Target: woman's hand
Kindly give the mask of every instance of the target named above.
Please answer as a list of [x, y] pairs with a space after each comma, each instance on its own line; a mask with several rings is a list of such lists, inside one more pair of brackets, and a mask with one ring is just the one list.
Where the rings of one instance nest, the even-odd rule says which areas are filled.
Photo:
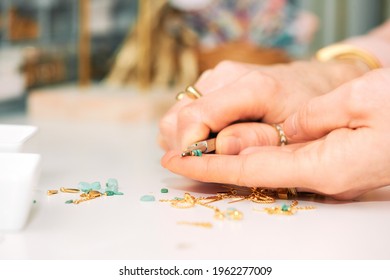
[[[176, 103], [160, 122], [160, 131], [159, 140], [160, 144], [165, 150], [176, 149], [183, 149], [193, 142], [206, 139], [210, 132], [220, 132], [217, 139], [217, 153], [226, 154], [236, 154], [246, 147], [257, 145], [275, 145], [278, 139], [273, 129], [263, 123], [282, 123], [287, 116], [295, 112], [300, 105], [312, 98], [330, 91], [343, 83], [361, 75], [368, 70], [350, 63], [338, 61], [325, 63], [315, 62], [296, 62], [289, 64], [263, 67], [226, 61], [221, 63], [214, 69], [205, 72], [194, 86], [205, 96], [194, 101], [186, 98]], [[234, 122], [241, 122], [231, 126]]]
[[390, 185], [390, 147], [389, 143], [390, 135], [390, 69], [383, 69], [373, 71], [338, 88], [328, 94], [312, 99], [295, 113], [288, 117], [284, 123], [284, 130], [290, 141], [294, 140], [295, 144], [279, 147], [272, 146], [252, 147], [244, 150], [238, 155], [205, 155], [201, 157], [189, 157], [181, 158], [178, 152], [170, 151], [162, 158], [162, 165], [174, 172], [199, 181], [232, 184], [243, 186], [275, 188], [284, 187], [297, 187], [302, 190], [329, 195], [342, 199], [350, 199], [370, 190], [384, 186]]

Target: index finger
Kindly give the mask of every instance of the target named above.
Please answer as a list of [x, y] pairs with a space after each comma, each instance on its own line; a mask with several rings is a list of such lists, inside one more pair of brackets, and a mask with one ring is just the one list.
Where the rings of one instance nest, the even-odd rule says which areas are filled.
[[294, 154], [290, 149], [285, 149], [281, 147], [261, 147], [261, 152], [253, 154], [237, 155], [207, 155], [200, 157], [187, 157], [183, 158], [176, 152], [172, 151], [165, 154], [161, 161], [162, 166], [173, 172], [198, 181], [238, 185], [238, 186], [257, 187], [279, 188], [303, 186], [302, 177], [302, 170], [308, 170], [301, 167], [303, 162], [296, 162]]

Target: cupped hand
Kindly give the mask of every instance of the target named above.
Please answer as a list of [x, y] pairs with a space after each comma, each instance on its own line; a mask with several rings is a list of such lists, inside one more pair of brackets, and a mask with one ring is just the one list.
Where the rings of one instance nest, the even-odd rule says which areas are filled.
[[290, 141], [296, 142], [282, 147], [272, 146], [253, 147], [242, 150], [239, 155], [204, 155], [200, 157], [189, 157], [181, 158], [178, 151], [170, 151], [162, 158], [162, 165], [171, 171], [199, 181], [233, 184], [241, 186], [274, 188], [285, 187], [297, 187], [302, 190], [329, 195], [341, 199], [348, 199], [356, 197], [370, 190], [390, 185], [390, 146], [388, 142], [390, 135], [390, 93], [388, 85], [390, 84], [390, 69], [383, 69], [373, 71], [361, 77], [343, 85], [328, 94], [314, 98], [301, 107], [298, 111], [287, 118], [283, 124], [284, 130]]
[[[348, 62], [334, 62], [322, 63], [313, 61], [309, 62], [298, 62], [263, 67], [247, 64], [226, 61], [219, 64], [215, 69], [206, 71], [194, 86], [203, 94], [203, 97], [194, 101], [186, 97], [175, 104], [160, 122], [160, 131], [159, 140], [160, 144], [165, 150], [176, 149], [183, 149], [193, 142], [206, 139], [210, 132], [220, 132], [217, 139], [217, 153], [226, 154], [236, 154], [248, 146], [274, 144], [278, 142], [277, 134], [263, 123], [282, 123], [287, 116], [295, 112], [300, 105], [312, 98], [328, 92], [343, 83], [363, 74], [367, 70]], [[249, 127], [256, 138], [241, 133], [245, 131], [249, 131]], [[230, 127], [232, 123], [240, 123]]]

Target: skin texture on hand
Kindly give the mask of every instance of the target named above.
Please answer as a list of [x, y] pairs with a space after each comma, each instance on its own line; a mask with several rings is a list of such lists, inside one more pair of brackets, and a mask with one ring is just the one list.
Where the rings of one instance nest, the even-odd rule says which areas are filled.
[[[314, 97], [329, 92], [341, 84], [364, 74], [368, 70], [344, 61], [338, 61], [323, 63], [313, 61], [309, 62], [296, 62], [264, 67], [226, 61], [218, 65], [215, 69], [206, 71], [194, 86], [205, 96], [196, 100], [185, 98], [175, 104], [160, 122], [159, 144], [166, 150], [186, 148], [191, 143], [208, 138], [209, 132], [219, 132], [217, 140], [217, 153], [224, 154], [236, 154], [246, 147], [257, 145], [274, 145], [278, 142], [277, 134], [264, 123], [281, 123], [301, 105]], [[252, 135], [247, 135], [248, 131]]]
[[329, 195], [341, 199], [351, 199], [373, 189], [382, 187], [390, 184], [390, 147], [388, 143], [390, 127], [390, 68], [372, 71], [337, 88], [328, 94], [313, 98], [301, 107], [298, 111], [286, 116], [283, 124], [284, 130], [289, 139], [293, 143], [282, 147], [274, 146], [254, 146], [240, 151], [239, 155], [205, 155], [201, 157], [191, 157], [181, 158], [178, 151], [169, 151], [162, 159], [162, 165], [175, 173], [197, 180], [205, 182], [213, 182], [251, 187], [277, 188], [282, 187], [297, 187], [303, 190]]

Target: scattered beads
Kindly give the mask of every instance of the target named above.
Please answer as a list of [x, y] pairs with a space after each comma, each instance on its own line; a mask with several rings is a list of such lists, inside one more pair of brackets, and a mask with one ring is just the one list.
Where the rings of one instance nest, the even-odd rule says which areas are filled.
[[[78, 193], [81, 189], [80, 199], [74, 200], [68, 200], [64, 202], [67, 204], [78, 204], [82, 202], [94, 199], [102, 196], [106, 196], [123, 195], [123, 193], [118, 191], [118, 180], [111, 178], [107, 180], [105, 185], [106, 187], [105, 191], [101, 191], [101, 186], [100, 182], [95, 182], [91, 183], [85, 182], [78, 182], [78, 188], [67, 188], [61, 187], [59, 191], [66, 193]], [[59, 190], [48, 190], [47, 195], [57, 194]]]
[[150, 202], [155, 201], [155, 197], [152, 195], [145, 195], [141, 197], [140, 200], [144, 202]]

